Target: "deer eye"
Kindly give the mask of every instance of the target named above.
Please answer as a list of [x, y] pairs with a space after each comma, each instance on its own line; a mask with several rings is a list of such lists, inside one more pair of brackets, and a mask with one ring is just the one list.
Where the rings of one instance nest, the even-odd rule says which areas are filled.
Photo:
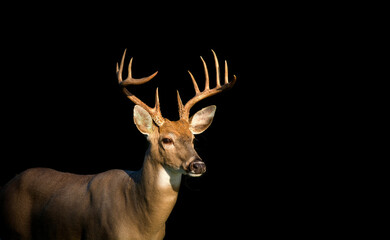
[[162, 141], [164, 144], [173, 144], [173, 140], [170, 138], [163, 138]]

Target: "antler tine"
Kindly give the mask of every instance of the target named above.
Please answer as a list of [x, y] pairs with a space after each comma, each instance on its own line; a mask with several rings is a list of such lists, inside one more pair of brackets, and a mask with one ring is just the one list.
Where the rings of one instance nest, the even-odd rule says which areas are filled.
[[184, 109], [184, 105], [183, 105], [178, 89], [177, 92], [177, 96], [179, 111], [179, 115], [180, 119], [186, 118], [183, 115], [185, 111]]
[[196, 81], [194, 77], [190, 71], [187, 72], [190, 74], [194, 87], [196, 94], [200, 93], [200, 91]]
[[212, 50], [211, 50], [214, 56], [215, 63], [216, 73], [216, 86], [218, 87], [222, 86], [220, 84], [220, 76], [219, 63], [216, 55], [214, 51]]
[[151, 80], [158, 72], [158, 71], [151, 75], [147, 77], [136, 79], [132, 77], [132, 62], [133, 58], [132, 57], [128, 66], [128, 77], [123, 82], [122, 75], [123, 67], [126, 53], [125, 49], [119, 68], [117, 62], [116, 68], [117, 76], [119, 85], [121, 86], [124, 93], [133, 103], [140, 106], [144, 109], [149, 113], [156, 124], [160, 126], [164, 123], [164, 119], [161, 113], [159, 99], [158, 88], [156, 89], [155, 100], [155, 104], [154, 109], [150, 107], [126, 89], [126, 86], [133, 85], [139, 85], [147, 82]]
[[209, 78], [208, 69], [206, 64], [203, 58], [201, 57], [200, 57], [203, 63], [205, 75], [205, 90], [208, 90], [209, 88]]
[[226, 59], [225, 61], [225, 84], [229, 83], [228, 82], [228, 65]]
[[201, 100], [231, 88], [233, 87], [237, 79], [235, 75], [233, 75], [233, 80], [229, 83], [228, 76], [228, 68], [227, 61], [225, 61], [225, 80], [223, 85], [221, 85], [220, 80], [220, 76], [219, 63], [216, 55], [214, 51], [212, 50], [214, 57], [215, 64], [216, 70], [216, 87], [211, 89], [210, 90], [209, 83], [209, 76], [207, 66], [205, 62], [201, 56], [201, 59], [204, 67], [205, 75], [205, 89], [201, 92], [200, 92], [197, 84], [195, 79], [189, 71], [194, 87], [196, 93], [194, 97], [187, 102], [184, 106], [181, 100], [179, 92], [177, 90], [177, 96], [178, 100], [179, 110], [180, 119], [189, 120], [189, 116], [190, 110], [195, 104]]

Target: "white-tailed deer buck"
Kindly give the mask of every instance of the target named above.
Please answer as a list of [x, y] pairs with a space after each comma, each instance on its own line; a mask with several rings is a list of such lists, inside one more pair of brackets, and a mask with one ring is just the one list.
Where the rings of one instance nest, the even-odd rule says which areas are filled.
[[193, 143], [194, 135], [202, 133], [210, 126], [217, 108], [213, 105], [202, 109], [190, 117], [190, 109], [201, 100], [230, 88], [236, 83], [236, 76], [229, 83], [227, 64], [225, 60], [225, 70], [224, 83], [220, 84], [220, 77], [218, 60], [214, 52], [216, 72], [216, 87], [210, 89], [208, 69], [202, 58], [205, 74], [205, 89], [201, 92], [191, 72], [190, 74], [196, 94], [184, 106], [177, 91], [180, 119], [176, 121], [171, 121], [161, 116], [158, 89], [156, 89], [155, 106], [151, 108], [130, 92], [125, 87], [146, 83], [151, 80], [158, 72], [147, 77], [138, 79], [132, 78], [132, 58], [128, 66], [128, 79], [122, 80], [122, 74], [126, 52], [125, 50], [119, 67], [117, 63], [117, 76], [119, 84], [128, 98], [136, 104], [134, 108], [134, 122], [140, 132], [146, 135], [150, 145], [145, 155], [143, 166], [139, 171], [110, 170], [96, 175], [79, 175], [61, 172], [44, 168], [35, 168], [27, 170], [15, 177], [1, 190], [0, 203], [1, 236], [2, 240], [27, 240], [33, 239], [42, 240], [46, 239], [57, 240], [83, 239], [98, 240], [163, 239], [165, 232], [165, 223], [175, 204], [177, 197], [182, 175], [201, 176], [206, 170], [206, 166], [195, 150]]

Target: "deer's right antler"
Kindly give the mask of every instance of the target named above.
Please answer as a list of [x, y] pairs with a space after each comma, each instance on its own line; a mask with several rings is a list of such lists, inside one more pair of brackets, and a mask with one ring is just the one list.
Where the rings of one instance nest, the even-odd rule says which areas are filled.
[[120, 67], [118, 67], [118, 62], [116, 66], [116, 71], [119, 85], [121, 86], [123, 91], [128, 98], [137, 105], [141, 106], [144, 109], [150, 114], [155, 123], [159, 126], [163, 125], [164, 119], [161, 113], [159, 99], [158, 88], [156, 89], [155, 104], [154, 108], [150, 107], [130, 92], [126, 88], [126, 86], [133, 85], [138, 85], [143, 84], [151, 80], [158, 72], [158, 71], [147, 77], [136, 79], [132, 77], [132, 62], [133, 58], [132, 57], [128, 66], [128, 76], [124, 81], [122, 78], [122, 74], [125, 56], [127, 51], [125, 49], [121, 62]]

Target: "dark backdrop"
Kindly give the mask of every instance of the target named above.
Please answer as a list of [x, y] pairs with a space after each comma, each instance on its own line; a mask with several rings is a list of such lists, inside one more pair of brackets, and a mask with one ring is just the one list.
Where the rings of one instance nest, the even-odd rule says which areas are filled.
[[215, 74], [211, 48], [216, 52], [223, 71], [223, 59], [229, 63], [229, 79], [234, 73], [239, 79], [232, 90], [212, 97], [197, 104], [191, 113], [212, 104], [217, 105], [216, 117], [208, 130], [197, 137], [196, 148], [207, 166], [207, 173], [200, 178], [184, 178], [177, 203], [167, 223], [167, 239], [215, 239], [236, 235], [242, 239], [255, 233], [260, 235], [321, 236], [334, 226], [326, 220], [334, 199], [326, 194], [329, 190], [322, 176], [328, 164], [325, 160], [328, 156], [327, 149], [332, 147], [325, 137], [334, 119], [328, 115], [327, 102], [332, 101], [332, 94], [324, 96], [333, 80], [329, 80], [329, 70], [334, 67], [329, 59], [333, 39], [328, 38], [315, 29], [322, 28], [321, 22], [311, 23], [310, 19], [267, 17], [248, 17], [238, 20], [199, 22], [184, 26], [161, 23], [146, 24], [144, 29], [131, 22], [120, 30], [106, 26], [104, 30], [96, 26], [60, 23], [52, 30], [45, 19], [45, 27], [37, 27], [41, 22], [34, 24], [25, 23], [7, 32], [5, 44], [2, 44], [1, 84], [2, 152], [0, 186], [22, 171], [34, 167], [47, 167], [80, 174], [93, 174], [112, 169], [139, 170], [148, 143], [133, 124], [132, 115], [134, 104], [123, 95], [117, 85], [115, 66], [127, 47], [126, 65], [133, 56], [133, 77], [143, 77], [159, 70], [158, 75], [149, 83], [131, 88], [134, 93], [148, 104], [153, 106], [155, 88], [159, 86], [162, 115], [172, 120], [178, 119], [176, 89], [180, 90], [184, 102], [195, 94], [187, 70], [191, 70], [202, 89], [204, 78], [203, 67], [199, 56], [203, 56], [209, 67], [211, 87], [215, 85]]

